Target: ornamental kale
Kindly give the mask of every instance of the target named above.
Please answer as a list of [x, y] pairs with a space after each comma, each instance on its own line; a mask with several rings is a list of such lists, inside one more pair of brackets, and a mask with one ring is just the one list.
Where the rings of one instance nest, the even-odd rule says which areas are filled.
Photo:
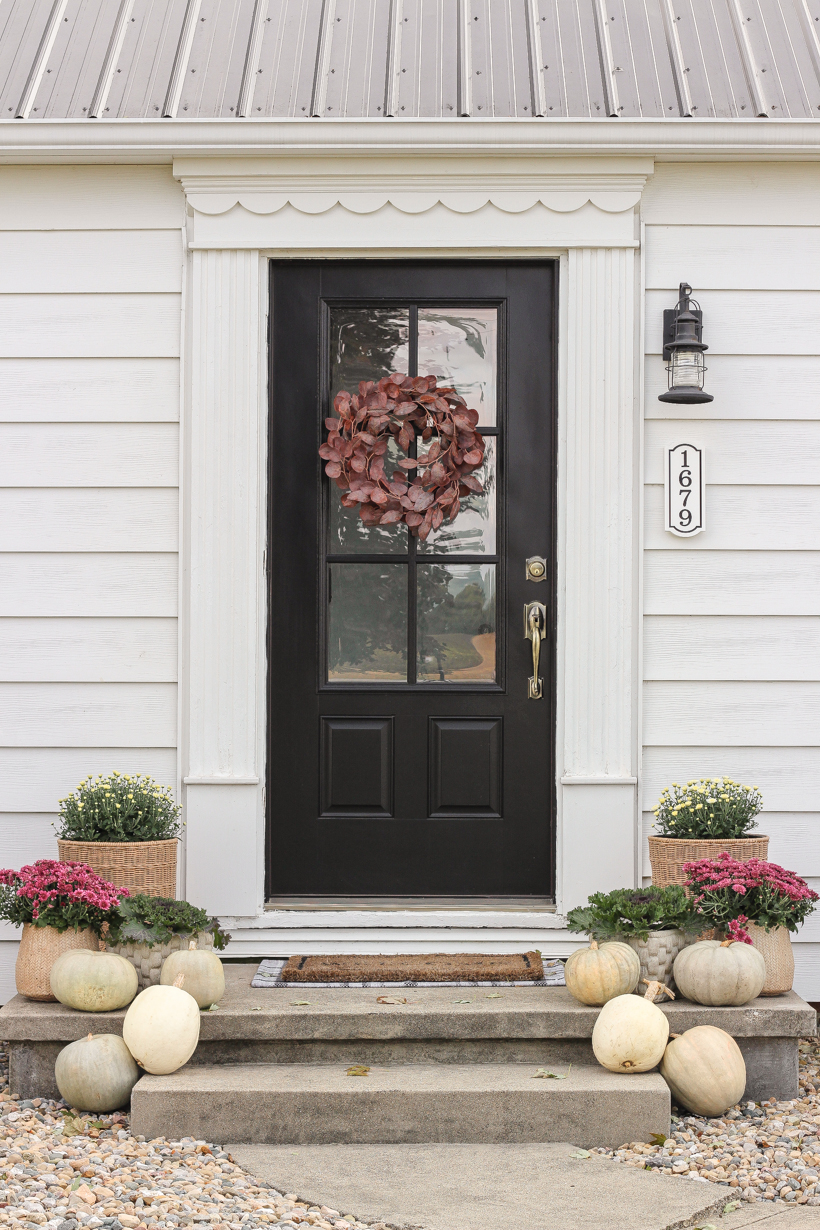
[[53, 927], [59, 932], [89, 928], [100, 935], [106, 923], [110, 925], [117, 916], [117, 903], [128, 895], [128, 890], [104, 881], [87, 865], [79, 862], [60, 862], [53, 860], [39, 860], [32, 865], [22, 867], [20, 871], [0, 870], [0, 918], [16, 925], [30, 923], [37, 927]]
[[776, 864], [755, 859], [740, 863], [725, 852], [715, 859], [705, 859], [683, 864], [683, 869], [702, 927], [715, 927], [729, 932], [731, 938], [744, 939], [748, 936], [742, 925], [750, 920], [766, 930], [785, 925], [793, 933], [815, 907], [814, 903], [820, 898], [800, 877]]
[[113, 943], [135, 943], [150, 946], [167, 943], [173, 935], [193, 935], [206, 932], [214, 934], [214, 948], [221, 950], [225, 948], [231, 936], [221, 929], [217, 919], [208, 915], [206, 911], [182, 901], [137, 894], [122, 902], [111, 928], [110, 938]]
[[654, 828], [659, 836], [694, 839], [736, 839], [746, 836], [754, 826], [755, 818], [762, 809], [762, 798], [757, 788], [744, 786], [725, 777], [689, 781], [685, 787], [675, 784], [663, 791], [656, 810]]
[[156, 784], [150, 777], [124, 775], [116, 771], [107, 777], [86, 778], [76, 791], [60, 801], [60, 823], [57, 834], [60, 839], [91, 842], [140, 842], [172, 839], [178, 836], [180, 808], [173, 800], [170, 788]]
[[701, 931], [703, 927], [682, 887], [678, 885], [652, 886], [642, 889], [623, 889], [594, 894], [588, 898], [588, 906], [575, 908], [568, 913], [568, 929], [574, 932], [585, 932], [598, 941], [626, 938], [647, 939], [650, 931], [680, 929], [687, 931]]

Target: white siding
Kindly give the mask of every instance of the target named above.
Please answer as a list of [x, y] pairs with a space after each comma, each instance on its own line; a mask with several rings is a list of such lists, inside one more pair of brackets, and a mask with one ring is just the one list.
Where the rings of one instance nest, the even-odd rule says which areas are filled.
[[[0, 167], [0, 539], [0, 865], [15, 866], [57, 854], [53, 828], [59, 799], [89, 772], [145, 772], [176, 787], [179, 386], [183, 196], [168, 167]], [[0, 1003], [13, 993], [14, 931], [5, 927], [0, 934]]]
[[[672, 781], [722, 773], [761, 788], [765, 808], [759, 828], [770, 835], [770, 858], [817, 882], [820, 866], [820, 521], [820, 168], [810, 165], [658, 164], [644, 194], [646, 303], [645, 501], [643, 775], [644, 836], [648, 835], [659, 791]], [[678, 284], [688, 280], [704, 310], [710, 404], [686, 408], [657, 402], [667, 383], [659, 350], [663, 309], [674, 305]], [[663, 448], [686, 440], [706, 448], [707, 529], [689, 542], [662, 530]], [[807, 998], [820, 1001], [820, 922], [811, 919], [796, 936], [796, 989]], [[644, 840], [643, 874], [651, 874]]]

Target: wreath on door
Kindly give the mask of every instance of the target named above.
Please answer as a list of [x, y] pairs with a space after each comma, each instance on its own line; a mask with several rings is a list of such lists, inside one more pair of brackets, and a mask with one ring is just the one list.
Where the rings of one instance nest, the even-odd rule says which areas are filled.
[[[462, 499], [471, 493], [482, 493], [484, 488], [473, 472], [483, 464], [486, 444], [481, 434], [475, 430], [479, 416], [452, 387], [438, 387], [434, 375], [412, 377], [399, 372], [375, 381], [360, 382], [357, 395], [340, 390], [334, 398], [335, 416], [324, 420], [329, 435], [318, 451], [325, 463], [325, 472], [343, 492], [340, 503], [348, 509], [358, 506], [360, 519], [367, 525], [406, 523], [412, 534], [424, 540], [447, 519], [452, 523], [460, 512]], [[397, 462], [399, 468], [388, 475], [385, 468], [389, 439], [391, 435], [405, 455]], [[415, 443], [417, 456], [409, 455]]]

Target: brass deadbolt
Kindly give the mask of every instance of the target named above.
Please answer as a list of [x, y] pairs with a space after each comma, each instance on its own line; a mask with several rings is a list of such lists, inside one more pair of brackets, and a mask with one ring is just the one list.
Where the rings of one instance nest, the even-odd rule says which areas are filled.
[[546, 561], [544, 557], [534, 556], [527, 559], [526, 564], [526, 579], [532, 581], [537, 582], [545, 580], [546, 576]]

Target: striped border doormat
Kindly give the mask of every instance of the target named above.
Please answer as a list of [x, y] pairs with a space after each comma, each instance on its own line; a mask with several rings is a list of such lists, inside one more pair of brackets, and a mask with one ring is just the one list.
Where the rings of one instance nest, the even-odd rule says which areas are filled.
[[477, 981], [438, 981], [434, 982], [412, 981], [379, 981], [357, 982], [344, 981], [330, 982], [286, 982], [281, 979], [282, 971], [290, 958], [263, 959], [251, 983], [252, 988], [261, 989], [313, 990], [326, 987], [331, 988], [349, 987], [387, 989], [412, 988], [458, 988], [481, 987], [495, 988], [514, 987], [550, 987], [565, 986], [564, 963], [557, 959], [543, 961], [544, 978], [534, 981], [487, 980]]

